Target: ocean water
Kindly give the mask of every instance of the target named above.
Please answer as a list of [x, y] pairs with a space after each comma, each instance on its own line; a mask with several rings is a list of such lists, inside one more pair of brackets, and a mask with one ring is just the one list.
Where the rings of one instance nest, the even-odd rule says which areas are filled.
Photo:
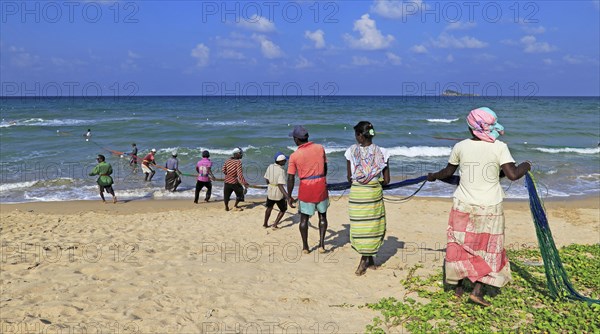
[[[368, 120], [374, 124], [377, 134], [374, 141], [391, 152], [391, 175], [396, 180], [417, 177], [445, 166], [453, 144], [469, 135], [465, 121], [466, 114], [475, 107], [486, 106], [495, 110], [507, 133], [500, 138], [507, 143], [516, 161], [531, 160], [535, 165], [535, 173], [546, 198], [596, 195], [600, 194], [600, 97], [546, 97], [524, 98], [453, 97], [363, 97], [336, 96], [332, 97], [198, 97], [0, 98], [0, 201], [7, 203], [36, 201], [95, 200], [99, 199], [95, 178], [86, 176], [94, 165], [96, 154], [104, 154], [115, 170], [115, 190], [119, 199], [130, 199], [193, 198], [194, 177], [184, 177], [178, 193], [169, 193], [164, 190], [164, 173], [159, 169], [151, 183], [143, 182], [143, 174], [132, 172], [127, 158], [117, 152], [130, 152], [132, 142], [137, 143], [142, 158], [151, 148], [157, 148], [156, 162], [162, 166], [173, 150], [178, 150], [181, 171], [194, 174], [194, 167], [204, 149], [210, 150], [216, 176], [221, 178], [220, 167], [237, 145], [246, 151], [243, 161], [246, 177], [253, 184], [264, 184], [263, 175], [275, 152], [292, 153], [296, 146], [288, 135], [295, 124], [302, 124], [309, 130], [311, 140], [324, 145], [329, 159], [329, 182], [345, 181], [345, 160], [342, 153], [354, 142], [353, 126], [359, 121]], [[418, 196], [449, 197], [454, 190], [452, 186], [438, 182], [425, 185]], [[526, 198], [526, 190], [522, 181], [503, 180], [503, 184], [508, 198]], [[396, 189], [391, 194], [410, 195], [417, 187]], [[213, 192], [216, 199], [222, 198], [222, 184], [216, 181]], [[251, 189], [250, 196], [265, 196], [265, 190]], [[93, 139], [86, 142], [82, 136], [90, 127]]]

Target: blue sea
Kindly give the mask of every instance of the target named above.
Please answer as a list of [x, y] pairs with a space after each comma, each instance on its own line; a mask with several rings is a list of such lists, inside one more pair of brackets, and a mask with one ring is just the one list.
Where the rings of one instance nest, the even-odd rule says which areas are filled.
[[[245, 150], [243, 161], [246, 177], [253, 184], [264, 184], [263, 173], [276, 152], [292, 153], [296, 146], [288, 135], [295, 124], [302, 124], [309, 130], [311, 140], [324, 145], [329, 161], [328, 182], [345, 181], [345, 160], [342, 153], [354, 142], [353, 126], [360, 120], [373, 122], [377, 134], [373, 142], [391, 151], [391, 173], [394, 181], [417, 177], [445, 166], [452, 147], [459, 139], [469, 137], [465, 117], [472, 108], [486, 106], [495, 110], [507, 132], [501, 139], [508, 144], [516, 161], [534, 161], [535, 175], [546, 198], [561, 198], [581, 196], [598, 196], [600, 192], [600, 97], [535, 97], [529, 98], [344, 96], [322, 97], [198, 97], [4, 98], [0, 99], [0, 202], [7, 203], [99, 199], [95, 178], [86, 176], [94, 165], [97, 154], [104, 154], [114, 168], [115, 190], [121, 200], [193, 198], [195, 178], [184, 176], [180, 191], [173, 193], [164, 191], [164, 172], [159, 170], [151, 183], [143, 182], [143, 174], [133, 172], [128, 163], [129, 159], [118, 152], [131, 152], [131, 143], [136, 142], [142, 157], [152, 148], [157, 148], [156, 162], [162, 166], [173, 150], [178, 150], [181, 171], [192, 174], [203, 149], [210, 151], [217, 177], [221, 177], [220, 167], [237, 145]], [[418, 196], [450, 197], [454, 186], [438, 182], [425, 184]], [[527, 194], [522, 180], [513, 182], [504, 179], [503, 184], [508, 198], [526, 198]], [[416, 186], [393, 190], [391, 194], [403, 196], [416, 191]], [[222, 183], [216, 182], [213, 191], [216, 200], [222, 198]], [[250, 196], [266, 196], [262, 189], [251, 189]], [[87, 141], [82, 137], [89, 127], [92, 131], [92, 139]]]

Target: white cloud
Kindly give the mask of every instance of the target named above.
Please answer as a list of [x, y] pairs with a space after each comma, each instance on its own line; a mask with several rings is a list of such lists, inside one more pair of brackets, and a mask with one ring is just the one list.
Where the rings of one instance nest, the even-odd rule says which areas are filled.
[[255, 43], [252, 43], [246, 35], [232, 32], [229, 37], [225, 37], [217, 36], [215, 39], [217, 46], [224, 48], [253, 48]]
[[305, 38], [309, 39], [315, 43], [314, 47], [317, 49], [321, 49], [325, 47], [324, 32], [320, 29], [317, 30], [313, 32], [308, 31], [305, 31]]
[[255, 14], [249, 18], [245, 18], [241, 19], [238, 25], [243, 28], [258, 32], [266, 33], [269, 32], [274, 32], [276, 29], [274, 23], [263, 17]]
[[383, 17], [393, 19], [403, 18], [409, 15], [414, 14], [421, 10], [426, 8], [426, 6], [422, 0], [399, 1], [389, 0], [375, 0], [374, 4], [371, 7], [371, 11]]
[[196, 58], [198, 68], [199, 67], [203, 67], [208, 65], [210, 57], [210, 49], [202, 43], [199, 43], [191, 52], [191, 56], [195, 58]]
[[377, 62], [366, 57], [362, 56], [353, 56], [352, 59], [352, 64], [356, 66], [368, 66], [377, 64]]
[[551, 52], [556, 50], [556, 47], [551, 45], [546, 42], [538, 42], [535, 37], [531, 35], [523, 36], [520, 41], [524, 48], [524, 52], [529, 53], [546, 53]]
[[224, 59], [238, 60], [242, 60], [246, 59], [245, 55], [241, 52], [229, 49], [224, 49], [218, 53], [218, 57]]
[[518, 45], [518, 42], [515, 41], [510, 39], [504, 39], [500, 41], [500, 43], [508, 46], [513, 46]]
[[138, 54], [130, 50], [128, 52], [128, 57], [132, 59], [138, 59], [142, 57]]
[[552, 65], [553, 63], [552, 59], [548, 58], [544, 58], [546, 59], [542, 59], [543, 63], [547, 65]]
[[454, 48], [461, 49], [465, 48], [467, 49], [482, 48], [487, 47], [488, 44], [477, 39], [473, 37], [468, 36], [464, 36], [460, 38], [454, 36], [444, 32], [439, 35], [437, 39], [431, 40], [431, 44], [435, 47], [442, 48]]
[[261, 52], [265, 58], [271, 59], [275, 59], [283, 57], [283, 53], [280, 47], [268, 39], [263, 35], [258, 35], [254, 34], [252, 37], [260, 43]]
[[296, 69], [300, 69], [312, 67], [315, 65], [303, 56], [299, 56], [295, 66], [294, 66]]
[[568, 54], [563, 57], [563, 60], [570, 64], [574, 64], [574, 65], [578, 64], [582, 64], [584, 61], [584, 57], [575, 55], [575, 56]]
[[521, 26], [522, 30], [528, 34], [542, 34], [546, 32], [546, 28], [542, 26], [533, 26], [525, 25], [525, 24]]
[[454, 62], [454, 58], [452, 54], [450, 54], [446, 57], [446, 61], [449, 63], [450, 63]]
[[476, 27], [476, 23], [474, 22], [463, 22], [459, 21], [457, 22], [453, 22], [449, 24], [445, 27], [445, 30], [449, 31], [456, 30], [467, 30]]
[[391, 35], [384, 36], [376, 27], [376, 22], [369, 17], [369, 14], [363, 14], [361, 18], [355, 21], [353, 31], [358, 31], [360, 35], [359, 40], [348, 34], [345, 34], [344, 37], [351, 47], [356, 49], [371, 50], [375, 50], [384, 49], [390, 46], [390, 44], [394, 41], [394, 37]]
[[415, 45], [410, 48], [410, 51], [415, 52], [413, 53], [423, 54], [428, 52], [427, 48], [423, 45]]
[[386, 55], [389, 62], [394, 65], [401, 65], [402, 63], [402, 58], [397, 55], [391, 52], [387, 52]]
[[9, 46], [9, 50], [12, 54], [11, 59], [11, 64], [17, 67], [28, 68], [38, 65], [40, 60], [39, 56], [32, 54], [28, 52], [22, 47]]

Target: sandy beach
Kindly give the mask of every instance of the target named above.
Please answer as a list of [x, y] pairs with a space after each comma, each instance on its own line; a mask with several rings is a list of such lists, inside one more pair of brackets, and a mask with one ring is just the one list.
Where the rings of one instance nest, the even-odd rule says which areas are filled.
[[[400, 282], [414, 264], [422, 264], [419, 274], [431, 273], [440, 268], [443, 260], [447, 219], [451, 206], [450, 200], [417, 198], [405, 203], [386, 203], [388, 221], [386, 240], [375, 261], [383, 266], [360, 277], [353, 275], [360, 256], [350, 246], [346, 197], [334, 197], [328, 212], [329, 224], [327, 242], [330, 253], [324, 254], [314, 251], [307, 255], [302, 255], [297, 214], [287, 214], [280, 230], [261, 228], [265, 208], [260, 200], [247, 201], [243, 212], [225, 212], [221, 202], [193, 204], [191, 199], [186, 201], [148, 200], [103, 204], [99, 201], [55, 202], [0, 205], [2, 254], [0, 279], [1, 291], [0, 301], [2, 333], [53, 332], [86, 328], [88, 333], [287, 333], [361, 333], [377, 313], [361, 306], [384, 297], [401, 297], [406, 293]], [[558, 246], [574, 243], [591, 244], [600, 242], [600, 197], [579, 200], [546, 202], [546, 207], [554, 238]], [[527, 202], [505, 202], [507, 248], [537, 247], [537, 241]], [[313, 216], [308, 242], [315, 247], [317, 242], [317, 230]]]

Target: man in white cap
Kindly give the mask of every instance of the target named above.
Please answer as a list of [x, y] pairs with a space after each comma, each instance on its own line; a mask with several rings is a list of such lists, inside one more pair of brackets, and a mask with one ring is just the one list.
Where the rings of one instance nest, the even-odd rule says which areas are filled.
[[172, 151], [172, 157], [168, 159], [165, 166], [167, 171], [165, 178], [165, 189], [172, 192], [175, 192], [178, 186], [181, 182], [180, 172], [178, 168], [178, 162], [177, 155], [178, 155], [177, 151]]
[[249, 185], [243, 175], [242, 160], [243, 156], [243, 152], [241, 148], [237, 147], [233, 151], [232, 157], [227, 160], [222, 167], [222, 171], [225, 177], [224, 180], [224, 198], [225, 210], [229, 212], [229, 201], [232, 193], [235, 192], [236, 196], [236, 199], [233, 210], [236, 211], [243, 211], [243, 209], [239, 207], [239, 202], [244, 201], [244, 196]]
[[142, 171], [144, 172], [145, 176], [145, 181], [151, 181], [155, 173], [155, 170], [153, 166], [156, 165], [154, 154], [156, 153], [156, 149], [153, 148], [144, 158], [142, 162]]
[[286, 173], [283, 167], [286, 163], [287, 157], [279, 151], [274, 155], [275, 162], [268, 167], [265, 173], [264, 177], [268, 185], [268, 189], [264, 222], [263, 227], [268, 228], [269, 227], [268, 222], [274, 205], [277, 204], [279, 212], [273, 225], [272, 226], [273, 229], [279, 229], [278, 225], [287, 210], [287, 201], [289, 196], [284, 186], [286, 185]]
[[303, 253], [307, 254], [310, 252], [308, 244], [308, 220], [317, 210], [319, 218], [319, 236], [320, 236], [318, 248], [321, 253], [326, 252], [324, 242], [328, 224], [326, 214], [329, 203], [326, 178], [327, 170], [327, 160], [323, 146], [308, 141], [309, 135], [307, 130], [302, 126], [297, 125], [290, 134], [298, 148], [289, 158], [288, 173], [287, 190], [290, 195], [288, 199], [288, 204], [294, 209], [294, 200], [291, 195], [295, 182], [296, 173], [300, 179], [300, 183], [298, 192], [299, 212], [301, 215], [299, 227], [303, 244]]

